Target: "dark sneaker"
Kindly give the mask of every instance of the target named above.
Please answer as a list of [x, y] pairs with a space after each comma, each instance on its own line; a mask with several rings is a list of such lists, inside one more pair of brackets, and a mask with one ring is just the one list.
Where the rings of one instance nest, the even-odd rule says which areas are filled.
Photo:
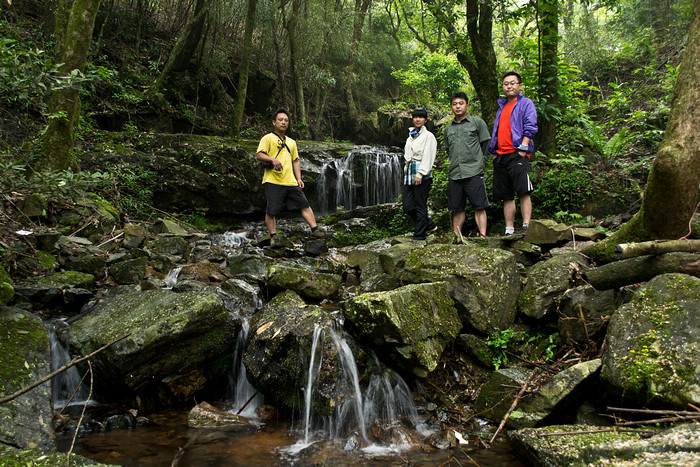
[[521, 227], [517, 229], [515, 229], [514, 234], [525, 234], [527, 231], [528, 227]]
[[275, 235], [271, 237], [270, 242], [270, 247], [274, 249], [282, 248], [281, 240], [279, 239], [277, 235]]
[[319, 238], [319, 239], [327, 237], [326, 236], [326, 234], [322, 231], [320, 229], [316, 229], [316, 230], [311, 232], [310, 236], [313, 238]]
[[437, 225], [433, 224], [431, 225], [433, 226], [429, 226], [426, 232], [426, 234], [429, 234], [437, 232], [438, 228]]

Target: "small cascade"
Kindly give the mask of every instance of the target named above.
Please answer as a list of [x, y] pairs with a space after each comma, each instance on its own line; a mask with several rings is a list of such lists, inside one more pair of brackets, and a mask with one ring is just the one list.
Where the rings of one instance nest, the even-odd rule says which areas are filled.
[[[68, 406], [79, 405], [84, 405], [87, 401], [89, 391], [87, 387], [81, 383], [81, 377], [77, 368], [74, 366], [52, 378], [52, 388], [54, 411], [59, 412]], [[55, 371], [71, 361], [71, 357], [69, 351], [68, 346], [59, 339], [56, 323], [51, 323], [47, 327], [51, 351], [51, 372]]]
[[328, 160], [321, 169], [317, 180], [316, 197], [314, 211], [320, 215], [333, 212], [339, 207], [349, 210], [359, 206], [370, 206], [394, 201], [401, 192], [401, 178], [402, 174], [401, 155], [377, 148], [372, 148], [363, 147], [354, 149], [342, 158]]
[[177, 285], [177, 282], [182, 266], [178, 266], [170, 270], [164, 280], [164, 289], [171, 289]]
[[[290, 448], [290, 452], [302, 450], [320, 438], [329, 438], [337, 440], [355, 437], [363, 445], [372, 446], [368, 434], [369, 426], [397, 427], [402, 419], [411, 419], [414, 426], [419, 426], [419, 418], [408, 387], [404, 380], [397, 374], [389, 370], [372, 375], [364, 394], [361, 388], [357, 366], [350, 347], [342, 331], [331, 329], [325, 329], [317, 324], [314, 330], [305, 395], [304, 420], [304, 439]], [[321, 367], [329, 365], [342, 367], [346, 385], [340, 384], [351, 397], [338, 402], [332, 414], [316, 421], [313, 415], [314, 397]], [[327, 336], [331, 340], [338, 362], [324, 363], [324, 358], [330, 358], [323, 354], [323, 343]], [[381, 368], [379, 361], [375, 357], [376, 368]], [[411, 440], [404, 440], [402, 444], [409, 445]], [[392, 444], [392, 449], [401, 448]]]
[[232, 402], [233, 408], [229, 412], [239, 414], [248, 418], [256, 418], [255, 409], [263, 403], [263, 398], [248, 381], [246, 373], [246, 369], [242, 361], [244, 348], [249, 332], [249, 320], [245, 319], [237, 336], [233, 356], [233, 361], [231, 371], [229, 375], [229, 384], [228, 399]]
[[242, 247], [248, 243], [247, 232], [240, 232], [228, 231], [224, 233], [212, 235], [211, 239], [213, 245], [220, 245], [225, 247], [236, 248]]

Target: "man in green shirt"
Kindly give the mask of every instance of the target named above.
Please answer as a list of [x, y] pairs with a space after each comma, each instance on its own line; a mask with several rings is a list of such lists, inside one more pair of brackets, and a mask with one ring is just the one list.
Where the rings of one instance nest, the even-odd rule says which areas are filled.
[[486, 190], [484, 178], [484, 162], [487, 156], [491, 136], [484, 121], [477, 117], [468, 115], [468, 96], [463, 92], [457, 92], [452, 97], [450, 105], [455, 118], [444, 128], [444, 142], [449, 158], [448, 209], [453, 212], [453, 231], [460, 235], [466, 216], [465, 210], [467, 197], [474, 211], [477, 228], [480, 236], [485, 236], [487, 228], [487, 218], [486, 209], [490, 206]]

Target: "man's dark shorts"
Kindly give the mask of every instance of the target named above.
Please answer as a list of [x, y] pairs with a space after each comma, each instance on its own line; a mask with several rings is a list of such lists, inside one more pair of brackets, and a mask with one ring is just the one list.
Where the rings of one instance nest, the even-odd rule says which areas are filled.
[[309, 203], [302, 190], [299, 186], [287, 186], [268, 183], [263, 184], [267, 200], [266, 213], [272, 216], [277, 216], [282, 210], [283, 206], [286, 202], [287, 209], [292, 210], [297, 210], [309, 207]]
[[486, 209], [490, 206], [485, 185], [484, 175], [483, 171], [475, 176], [457, 180], [450, 179], [448, 183], [448, 209], [451, 211], [458, 211], [465, 210], [467, 198], [475, 211], [476, 210]]
[[519, 195], [530, 194], [534, 189], [529, 176], [529, 158], [515, 152], [510, 154], [498, 154], [493, 162], [494, 169], [493, 184], [493, 194], [494, 200], [514, 200], [514, 192]]

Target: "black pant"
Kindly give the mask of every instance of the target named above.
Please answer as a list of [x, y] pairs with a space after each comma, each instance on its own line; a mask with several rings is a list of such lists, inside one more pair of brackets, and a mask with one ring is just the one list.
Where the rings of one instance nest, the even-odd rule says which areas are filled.
[[406, 214], [412, 218], [415, 223], [415, 228], [413, 238], [419, 240], [424, 240], [426, 237], [426, 231], [434, 226], [428, 216], [427, 203], [428, 197], [432, 182], [432, 177], [428, 179], [423, 179], [421, 185], [403, 185], [403, 209]]

